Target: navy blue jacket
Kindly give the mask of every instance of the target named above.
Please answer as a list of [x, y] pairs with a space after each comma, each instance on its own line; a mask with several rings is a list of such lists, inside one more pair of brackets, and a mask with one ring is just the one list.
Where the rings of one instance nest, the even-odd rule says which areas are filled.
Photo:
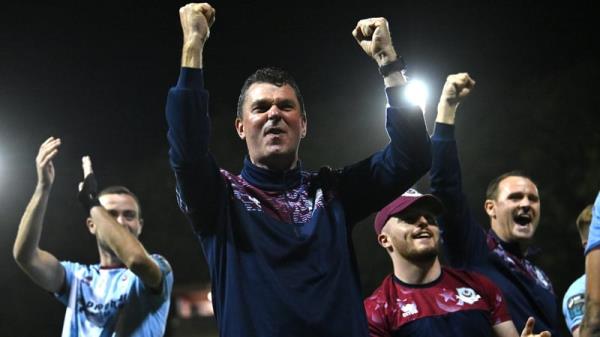
[[433, 161], [430, 173], [432, 193], [443, 201], [446, 211], [439, 221], [443, 233], [445, 253], [451, 265], [456, 268], [462, 268], [479, 272], [491, 279], [502, 291], [508, 303], [509, 311], [517, 329], [522, 330], [529, 315], [536, 319], [534, 332], [549, 330], [553, 337], [559, 336], [558, 322], [560, 322], [558, 303], [549, 279], [544, 272], [523, 255], [517, 245], [501, 241], [491, 229], [487, 232], [472, 217], [462, 190], [462, 180], [453, 125], [437, 123], [432, 140], [432, 151]]
[[183, 68], [177, 86], [169, 91], [166, 114], [169, 126], [170, 162], [176, 177], [178, 204], [189, 219], [200, 241], [210, 269], [214, 310], [221, 336], [233, 337], [242, 336], [266, 337], [271, 336], [367, 336], [368, 332], [351, 238], [352, 225], [379, 209], [413, 184], [430, 166], [430, 143], [421, 112], [415, 107], [401, 106], [398, 89], [388, 89], [389, 104], [386, 127], [392, 141], [385, 149], [362, 161], [339, 170], [321, 169], [318, 174], [303, 171], [300, 162], [294, 170], [279, 172], [259, 168], [246, 159], [241, 175], [234, 175], [219, 168], [208, 148], [209, 137], [208, 94], [203, 85], [202, 70]]

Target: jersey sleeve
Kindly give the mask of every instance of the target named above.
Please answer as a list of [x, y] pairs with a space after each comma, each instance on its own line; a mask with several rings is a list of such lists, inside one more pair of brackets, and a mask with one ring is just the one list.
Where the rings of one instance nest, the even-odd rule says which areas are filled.
[[152, 299], [158, 303], [164, 302], [170, 298], [174, 281], [173, 273], [170, 265], [165, 258], [158, 254], [152, 254], [151, 257], [156, 262], [160, 269], [162, 274], [162, 281], [160, 289], [151, 289], [145, 286], [142, 281], [138, 277], [137, 284], [137, 291], [141, 293], [145, 293], [149, 294]]
[[370, 337], [387, 337], [391, 336], [391, 335], [387, 326], [387, 321], [385, 315], [384, 307], [381, 302], [376, 295], [375, 293], [369, 297], [364, 300], [364, 305], [367, 317], [369, 333]]
[[563, 298], [562, 307], [563, 313], [567, 327], [572, 331], [580, 325], [584, 315], [585, 303], [585, 275], [574, 282], [568, 289]]
[[589, 231], [588, 241], [585, 252], [586, 255], [592, 250], [600, 247], [600, 191], [597, 196], [593, 207], [592, 214], [592, 219]]
[[490, 317], [490, 324], [493, 326], [511, 320], [510, 314], [508, 310], [507, 303], [500, 289], [490, 280], [486, 277], [479, 274], [480, 283], [485, 292], [487, 301], [489, 305], [491, 314]]
[[68, 305], [69, 298], [71, 286], [74, 280], [74, 276], [77, 270], [80, 269], [80, 264], [72, 262], [66, 261], [62, 261], [60, 262], [63, 267], [65, 272], [64, 275], [64, 282], [61, 288], [58, 292], [54, 293], [54, 295], [59, 301], [65, 305]]

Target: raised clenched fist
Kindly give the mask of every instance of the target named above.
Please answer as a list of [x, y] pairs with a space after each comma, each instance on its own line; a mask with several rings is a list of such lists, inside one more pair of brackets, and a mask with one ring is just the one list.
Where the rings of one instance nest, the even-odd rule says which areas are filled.
[[181, 25], [183, 31], [184, 45], [201, 47], [208, 38], [210, 34], [210, 28], [215, 20], [215, 10], [207, 3], [190, 3], [180, 8], [179, 12]]
[[377, 62], [379, 66], [386, 64], [395, 60], [397, 56], [393, 46], [387, 20], [384, 18], [371, 18], [360, 20], [352, 33], [354, 37], [366, 54], [373, 58]]

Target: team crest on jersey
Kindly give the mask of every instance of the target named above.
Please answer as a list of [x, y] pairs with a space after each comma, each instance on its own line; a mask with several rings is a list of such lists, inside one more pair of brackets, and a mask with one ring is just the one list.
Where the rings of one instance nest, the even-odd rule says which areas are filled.
[[464, 287], [460, 287], [462, 288], [456, 288], [457, 294], [458, 305], [463, 305], [464, 303], [471, 304], [472, 304], [478, 301], [481, 297], [480, 295], [475, 292], [472, 288]]
[[410, 303], [408, 303], [403, 305], [402, 304], [400, 308], [402, 312], [402, 317], [406, 317], [412, 315], [414, 315], [418, 313], [418, 309], [417, 308], [416, 303], [412, 302]]
[[567, 304], [568, 313], [570, 318], [573, 319], [579, 316], [583, 316], [584, 312], [584, 308], [585, 300], [584, 294], [576, 294], [568, 299]]

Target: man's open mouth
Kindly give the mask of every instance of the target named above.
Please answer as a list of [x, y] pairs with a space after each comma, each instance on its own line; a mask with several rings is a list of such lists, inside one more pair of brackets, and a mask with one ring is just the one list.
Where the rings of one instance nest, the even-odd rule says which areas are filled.
[[422, 231], [418, 233], [412, 236], [414, 237], [412, 238], [417, 239], [432, 238], [433, 236], [431, 232], [427, 231]]
[[518, 224], [518, 225], [525, 226], [531, 223], [532, 219], [532, 218], [531, 214], [525, 213], [521, 214], [518, 214], [513, 217], [514, 222]]

